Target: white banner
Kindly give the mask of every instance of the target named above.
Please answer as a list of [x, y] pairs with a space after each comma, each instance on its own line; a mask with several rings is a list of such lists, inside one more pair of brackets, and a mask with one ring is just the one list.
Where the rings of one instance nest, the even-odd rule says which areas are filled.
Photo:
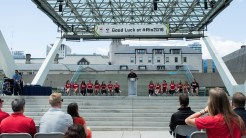
[[98, 36], [135, 36], [133, 35], [140, 36], [147, 36], [145, 35], [152, 36], [157, 36], [167, 35], [169, 31], [168, 27], [165, 26], [167, 25], [162, 25], [158, 24], [160, 25], [96, 25], [95, 28], [95, 35]]

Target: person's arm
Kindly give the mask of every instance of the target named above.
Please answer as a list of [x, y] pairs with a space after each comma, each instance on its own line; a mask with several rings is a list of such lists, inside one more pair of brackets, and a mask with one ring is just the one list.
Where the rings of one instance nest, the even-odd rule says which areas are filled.
[[171, 118], [169, 126], [171, 131], [173, 132], [175, 129], [177, 125], [176, 126], [174, 115], [172, 115]]
[[30, 134], [33, 138], [34, 136], [37, 132], [35, 124], [33, 120], [31, 120], [30, 125]]
[[208, 107], [204, 108], [206, 109], [202, 109], [202, 110], [191, 115], [185, 119], [185, 123], [188, 125], [196, 127], [195, 120], [197, 118], [207, 113], [208, 113]]

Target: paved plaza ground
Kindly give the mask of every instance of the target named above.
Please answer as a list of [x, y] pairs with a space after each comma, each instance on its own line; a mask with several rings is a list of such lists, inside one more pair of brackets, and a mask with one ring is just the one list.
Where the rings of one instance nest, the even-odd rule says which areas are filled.
[[165, 131], [96, 131], [92, 132], [93, 136], [91, 137], [96, 138], [173, 138], [167, 130], [163, 130]]

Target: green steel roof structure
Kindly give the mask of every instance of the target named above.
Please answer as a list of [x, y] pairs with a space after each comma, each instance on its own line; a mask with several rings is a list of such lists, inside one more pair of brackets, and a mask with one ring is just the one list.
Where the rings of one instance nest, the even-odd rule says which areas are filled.
[[203, 37], [209, 23], [234, 0], [32, 0], [40, 10], [44, 12], [64, 33], [63, 37], [69, 39], [115, 39], [138, 38], [153, 38], [152, 36], [102, 36], [98, 36], [94, 35], [94, 30], [96, 25], [154, 25], [163, 24], [168, 26], [169, 31], [168, 35], [155, 36], [154, 38], [162, 39], [174, 39], [187, 38], [193, 39]]

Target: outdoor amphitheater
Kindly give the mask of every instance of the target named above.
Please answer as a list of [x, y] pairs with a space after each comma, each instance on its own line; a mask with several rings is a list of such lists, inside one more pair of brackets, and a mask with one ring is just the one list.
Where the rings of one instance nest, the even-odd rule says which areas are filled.
[[[0, 138], [28, 138], [32, 137], [39, 138], [74, 138], [67, 136], [69, 130], [61, 132], [42, 133], [41, 127], [43, 122], [42, 118], [53, 106], [49, 96], [53, 93], [61, 93], [59, 108], [66, 114], [70, 103], [77, 103], [79, 116], [83, 117], [86, 122], [86, 126], [93, 136], [86, 138], [167, 138], [183, 136], [193, 138], [206, 138], [211, 136], [209, 131], [186, 125], [184, 120], [175, 120], [183, 123], [170, 133], [170, 123], [172, 115], [183, 107], [179, 98], [186, 95], [189, 99], [188, 105], [195, 113], [203, 115], [210, 111], [204, 111], [208, 105], [210, 88], [221, 87], [230, 101], [236, 92], [246, 93], [246, 49], [244, 43], [238, 49], [222, 57], [218, 53], [216, 46], [210, 39], [214, 39], [207, 35], [209, 25], [232, 5], [233, 0], [127, 0], [106, 0], [98, 1], [86, 0], [82, 1], [62, 0], [32, 0], [33, 6], [52, 21], [58, 27], [57, 32], [58, 36], [47, 46], [45, 58], [31, 58], [35, 53], [25, 54], [21, 51], [12, 51], [6, 41], [6, 35], [0, 31], [0, 117], [3, 110], [13, 117], [13, 101], [22, 97], [25, 101], [23, 112], [24, 116], [31, 118], [35, 122], [36, 135], [12, 130], [8, 132], [3, 129], [4, 122], [0, 124]], [[108, 55], [95, 54], [72, 54], [70, 46], [66, 45], [65, 41], [84, 43], [88, 41], [94, 41], [98, 44], [105, 40], [110, 41]], [[161, 46], [141, 46], [142, 41], [155, 41], [164, 43], [172, 40], [179, 41], [193, 41], [189, 44]], [[212, 59], [204, 59], [202, 49], [205, 45]], [[127, 40], [141, 42], [133, 46], [122, 43]], [[129, 76], [130, 72], [135, 72], [137, 76]], [[99, 82], [97, 91], [95, 80]], [[186, 81], [190, 88], [184, 87]], [[107, 85], [112, 83], [112, 89]], [[110, 94], [110, 88], [115, 94]], [[174, 88], [170, 85], [173, 80]], [[81, 86], [84, 80], [86, 85]], [[168, 83], [164, 87], [164, 81]], [[94, 47], [88, 45], [89, 49]], [[153, 89], [150, 83], [153, 82]], [[89, 81], [92, 85], [90, 89]], [[105, 87], [101, 86], [105, 82]], [[22, 127], [14, 126], [19, 129]]]

